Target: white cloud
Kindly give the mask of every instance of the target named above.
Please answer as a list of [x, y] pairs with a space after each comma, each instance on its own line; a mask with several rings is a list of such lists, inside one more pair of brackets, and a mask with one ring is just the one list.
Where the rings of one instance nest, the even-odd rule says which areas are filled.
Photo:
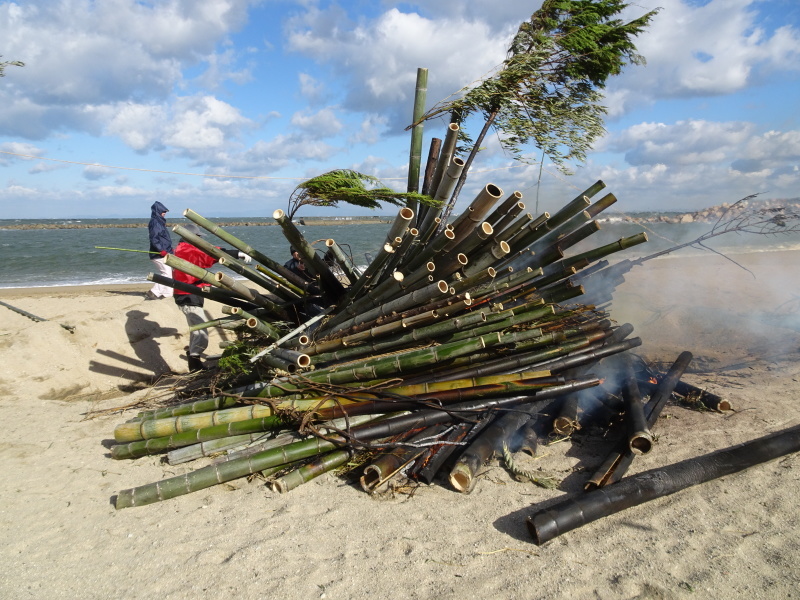
[[300, 72], [298, 75], [298, 79], [300, 86], [300, 93], [313, 105], [320, 103], [325, 97], [325, 85], [317, 79], [306, 73]]
[[699, 120], [688, 120], [669, 125], [662, 123], [643, 123], [632, 127], [614, 136], [608, 144], [608, 149], [619, 152], [625, 152], [625, 158], [628, 163], [635, 166], [662, 164], [668, 164], [684, 166], [705, 163], [717, 164], [728, 159], [747, 141], [754, 131], [752, 124], [738, 122], [724, 123], [710, 122]]
[[95, 181], [115, 176], [117, 172], [116, 170], [100, 165], [89, 165], [84, 168], [83, 173], [84, 178], [91, 181]]
[[244, 118], [236, 108], [211, 96], [179, 98], [175, 103], [174, 110], [174, 116], [166, 126], [166, 131], [163, 139], [164, 143], [175, 148], [191, 151], [203, 150], [222, 146], [228, 136], [235, 136], [241, 128], [251, 123], [248, 119]]
[[313, 113], [307, 110], [295, 113], [291, 119], [291, 124], [295, 127], [300, 129], [308, 136], [313, 139], [319, 139], [336, 135], [343, 129], [343, 125], [336, 116], [334, 110], [329, 107]]
[[409, 98], [413, 98], [417, 67], [429, 68], [428, 101], [429, 106], [486, 74], [504, 59], [506, 46], [518, 23], [498, 34], [482, 21], [456, 18], [435, 20], [392, 8], [373, 21], [365, 21], [354, 25], [348, 22], [343, 12], [333, 9], [327, 11], [311, 10], [290, 22], [288, 28], [288, 48], [329, 64], [337, 77], [346, 80], [347, 94], [342, 107], [351, 110], [387, 114], [396, 129], [410, 122]]
[[622, 76], [611, 81], [609, 87], [611, 92], [626, 88], [629, 92], [610, 105], [614, 115], [622, 112], [618, 100], [643, 102], [655, 98], [725, 95], [745, 89], [771, 71], [785, 69], [797, 70], [800, 66], [800, 31], [787, 25], [771, 33], [759, 25], [759, 9], [764, 5], [756, 0], [712, 0], [699, 7], [684, 1], [663, 3], [656, 0], [644, 0], [628, 9], [631, 17], [664, 5], [663, 9], [653, 20], [649, 28], [635, 42], [639, 51], [647, 60], [647, 68], [629, 68]]

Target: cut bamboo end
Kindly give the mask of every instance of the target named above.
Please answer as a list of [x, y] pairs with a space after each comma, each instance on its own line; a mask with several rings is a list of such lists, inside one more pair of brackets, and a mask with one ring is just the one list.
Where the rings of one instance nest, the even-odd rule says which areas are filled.
[[297, 337], [297, 343], [301, 346], [307, 346], [310, 344], [311, 340], [309, 336], [304, 334]]
[[731, 402], [727, 400], [720, 400], [716, 408], [720, 411], [732, 411], [733, 407]]
[[568, 436], [570, 435], [579, 428], [577, 421], [564, 417], [559, 416], [554, 420], [553, 427], [554, 432], [560, 435]]
[[490, 223], [486, 221], [485, 221], [480, 224], [480, 228], [482, 232], [485, 236], [487, 236], [491, 235], [494, 231], [494, 229]]
[[642, 432], [637, 432], [630, 436], [629, 441], [629, 449], [635, 454], [640, 455], [647, 454], [652, 449], [653, 441], [652, 434], [647, 431], [640, 431]]
[[393, 271], [392, 276], [397, 282], [401, 282], [404, 280], [405, 276], [399, 271]]
[[450, 288], [446, 281], [441, 280], [437, 282], [437, 286], [438, 290], [442, 293], [446, 293], [448, 292]]
[[403, 207], [399, 212], [399, 216], [403, 219], [407, 221], [410, 221], [414, 216], [414, 211], [407, 207]]
[[114, 438], [117, 443], [135, 441], [143, 439], [141, 432], [141, 422], [133, 422], [129, 423], [123, 423], [116, 426], [114, 430]]
[[453, 488], [460, 492], [465, 494], [469, 493], [474, 485], [474, 476], [472, 471], [469, 466], [463, 463], [457, 463], [453, 468], [449, 476], [449, 481]]
[[307, 368], [311, 363], [311, 358], [306, 354], [300, 354], [297, 358], [297, 366], [303, 368]]
[[459, 253], [456, 258], [457, 258], [458, 263], [463, 266], [469, 263], [468, 258], [465, 254], [461, 253]]
[[371, 494], [375, 492], [382, 482], [382, 475], [380, 469], [373, 465], [368, 465], [364, 470], [363, 474], [360, 478], [360, 485], [364, 491]]
[[284, 212], [282, 209], [278, 209], [273, 212], [273, 219], [278, 220], [279, 220], [284, 217]]
[[280, 479], [279, 479], [268, 482], [267, 485], [271, 491], [276, 492], [282, 494], [288, 493], [290, 490], [286, 483]]

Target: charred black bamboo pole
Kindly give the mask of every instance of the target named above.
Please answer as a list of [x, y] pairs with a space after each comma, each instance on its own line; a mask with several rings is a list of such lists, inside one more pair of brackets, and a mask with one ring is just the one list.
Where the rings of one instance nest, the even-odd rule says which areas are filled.
[[568, 436], [580, 428], [579, 415], [579, 396], [575, 392], [566, 396], [553, 423], [553, 431], [559, 435]]
[[720, 411], [728, 411], [733, 410], [732, 404], [729, 400], [725, 399], [718, 395], [711, 393], [696, 386], [680, 381], [675, 385], [675, 392], [687, 398], [693, 396], [708, 409]]
[[[690, 352], [683, 352], [673, 364], [668, 372], [658, 385], [650, 400], [645, 407], [646, 417], [648, 428], [652, 428], [693, 357]], [[617, 482], [624, 476], [636, 456], [628, 447], [616, 449], [609, 453], [601, 466], [587, 482], [584, 486], [586, 490], [590, 490]]]
[[729, 475], [800, 450], [800, 425], [742, 444], [638, 474], [606, 487], [599, 488], [587, 493], [574, 495], [555, 505], [535, 513], [526, 519], [526, 525], [535, 543], [541, 545], [558, 536], [592, 522], [655, 499], [670, 495], [683, 489]]
[[414, 469], [411, 474], [412, 478], [422, 481], [429, 485], [433, 482], [436, 475], [454, 453], [465, 446], [492, 420], [492, 416], [487, 416], [476, 423], [466, 422], [455, 424], [449, 434], [442, 437], [438, 445], [431, 447], [429, 453], [420, 466], [415, 465]]
[[622, 388], [622, 394], [625, 405], [625, 419], [627, 426], [628, 449], [635, 454], [646, 454], [652, 449], [653, 439], [645, 413], [641, 395], [630, 358], [625, 356], [624, 367], [624, 380]]
[[[434, 137], [431, 140], [429, 148], [428, 157], [422, 183], [421, 194], [431, 196], [431, 188], [435, 172], [442, 143], [442, 139]], [[424, 214], [417, 214], [417, 228], [421, 225], [424, 218]]]
[[409, 466], [428, 450], [428, 446], [420, 444], [433, 441], [446, 428], [442, 423], [427, 428], [402, 440], [397, 440], [401, 445], [381, 454], [365, 467], [359, 481], [362, 488], [365, 492], [372, 494], [378, 491], [405, 468]]
[[643, 341], [638, 336], [615, 344], [610, 344], [603, 347], [602, 342], [593, 348], [587, 349], [583, 352], [570, 356], [560, 357], [536, 362], [532, 362], [527, 365], [532, 368], [549, 370], [553, 373], [561, 372], [565, 370], [590, 364], [608, 356], [627, 351], [641, 345]]
[[475, 476], [480, 468], [496, 453], [502, 450], [503, 443], [508, 444], [508, 440], [530, 419], [531, 415], [547, 404], [548, 400], [541, 400], [534, 403], [525, 405], [509, 411], [496, 419], [483, 430], [459, 457], [449, 474], [449, 482], [454, 489], [463, 493], [470, 493], [474, 487], [476, 480]]

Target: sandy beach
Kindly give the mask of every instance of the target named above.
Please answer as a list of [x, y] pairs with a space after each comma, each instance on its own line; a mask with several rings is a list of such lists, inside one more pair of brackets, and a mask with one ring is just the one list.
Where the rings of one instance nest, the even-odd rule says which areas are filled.
[[[186, 321], [171, 300], [145, 301], [146, 285], [64, 288], [0, 289], [0, 300], [48, 320], [37, 323], [0, 305], [0, 418], [8, 430], [0, 442], [5, 484], [0, 489], [1, 572], [0, 595], [3, 599], [108, 598], [287, 598], [292, 599], [463, 598], [787, 598], [800, 596], [800, 509], [795, 498], [800, 488], [800, 454], [793, 454], [631, 509], [572, 531], [542, 546], [533, 545], [524, 518], [581, 487], [602, 459], [579, 433], [573, 442], [542, 446], [542, 457], [521, 459], [525, 468], [542, 470], [564, 480], [560, 489], [550, 490], [515, 481], [496, 461], [486, 467], [474, 492], [465, 496], [439, 484], [376, 499], [328, 474], [282, 496], [259, 481], [239, 480], [149, 506], [116, 511], [109, 499], [120, 490], [185, 472], [198, 465], [167, 466], [157, 456], [115, 462], [107, 449], [115, 426], [135, 413], [121, 410], [168, 391], [185, 373]], [[631, 322], [644, 343], [636, 352], [665, 370], [685, 349], [695, 356], [684, 379], [732, 401], [733, 413], [699, 412], [669, 404], [654, 430], [659, 436], [654, 451], [634, 461], [630, 475], [697, 456], [800, 424], [800, 252], [766, 252], [729, 257], [669, 258], [655, 260], [633, 270], [616, 293], [610, 316], [619, 323]], [[229, 334], [213, 331], [210, 352]], [[220, 316], [219, 304], [206, 303], [210, 318]]]

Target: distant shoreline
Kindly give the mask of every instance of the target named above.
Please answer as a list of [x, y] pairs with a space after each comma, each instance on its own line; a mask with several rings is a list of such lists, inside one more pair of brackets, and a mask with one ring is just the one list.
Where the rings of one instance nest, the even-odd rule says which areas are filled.
[[[146, 228], [149, 223], [132, 223], [28, 223], [16, 225], [3, 225], [0, 229], [6, 230], [96, 229], [123, 228]], [[385, 217], [349, 217], [339, 218], [305, 217], [298, 219], [299, 225], [310, 226], [356, 225], [390, 223], [393, 218]], [[260, 222], [242, 220], [244, 221], [214, 221], [215, 225], [222, 227], [249, 227], [276, 226], [278, 223], [266, 221]], [[167, 223], [168, 228], [178, 223]]]

